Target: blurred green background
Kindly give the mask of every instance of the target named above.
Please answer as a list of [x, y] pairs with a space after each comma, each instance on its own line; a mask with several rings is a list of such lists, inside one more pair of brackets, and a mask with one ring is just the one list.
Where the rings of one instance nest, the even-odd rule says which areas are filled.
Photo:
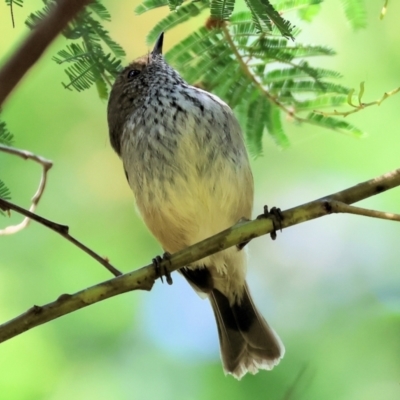
[[[287, 399], [326, 399], [367, 400], [400, 398], [400, 229], [397, 223], [346, 215], [333, 215], [285, 230], [274, 243], [267, 236], [250, 243], [248, 280], [258, 306], [285, 343], [287, 355], [273, 371], [246, 377], [240, 382], [222, 373], [216, 328], [209, 304], [201, 300], [176, 273], [172, 287], [157, 282], [152, 292], [129, 293], [100, 303], [34, 329], [0, 345], [0, 399]], [[99, 100], [95, 89], [80, 94], [63, 90], [60, 81], [66, 81], [65, 72], [50, 59], [65, 42], [59, 38], [26, 76], [4, 107], [2, 117], [16, 137], [15, 147], [27, 149], [54, 161], [46, 191], [37, 212], [52, 220], [69, 225], [71, 233], [125, 272], [147, 264], [162, 250], [146, 229], [135, 211], [132, 197], [119, 160], [110, 147], [106, 121], [106, 103]], [[253, 161], [256, 188], [255, 215], [260, 213], [265, 203], [286, 209], [348, 187], [399, 167], [400, 156], [399, 123], [400, 96], [396, 96], [347, 119], [370, 134], [361, 140], [309, 126], [295, 126], [289, 121], [285, 122], [292, 144], [288, 150], [280, 151], [267, 136], [264, 141], [264, 157]], [[62, 293], [72, 293], [111, 277], [104, 268], [62, 238], [33, 222], [29, 228], [15, 235], [0, 238], [0, 321], [7, 321], [35, 304], [41, 305], [54, 300]], [[337, 1], [326, 0], [320, 14], [311, 25], [298, 21], [295, 14], [285, 16], [304, 29], [298, 41], [331, 46], [339, 52], [336, 57], [316, 59], [314, 63], [343, 72], [342, 84], [357, 88], [361, 80], [366, 82], [365, 101], [377, 100], [385, 92], [399, 86], [400, 66], [399, 2], [390, 1], [387, 18], [380, 22], [379, 15], [383, 0], [368, 1], [368, 28], [357, 32], [351, 30]], [[154, 11], [137, 18], [133, 11], [138, 1], [107, 1], [113, 20], [109, 27], [112, 37], [124, 46], [128, 54], [127, 61], [148, 51], [144, 38], [149, 30], [168, 10]], [[27, 207], [38, 182], [40, 171], [39, 165], [0, 153], [0, 176], [10, 188], [14, 203]], [[3, 63], [28, 33], [23, 23], [30, 8], [37, 9], [42, 3], [36, 0], [15, 11], [17, 28], [12, 29], [8, 7], [0, 3], [0, 52]], [[399, 212], [400, 190], [396, 189], [358, 204], [376, 209]], [[205, 15], [166, 34], [165, 47], [170, 48], [205, 20]], [[0, 218], [2, 226], [20, 220], [14, 213], [10, 219]]]

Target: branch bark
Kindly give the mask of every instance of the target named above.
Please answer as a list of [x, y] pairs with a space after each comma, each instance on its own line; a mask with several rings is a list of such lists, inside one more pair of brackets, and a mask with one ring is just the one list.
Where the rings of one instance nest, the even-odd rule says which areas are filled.
[[[0, 343], [7, 340], [37, 326], [82, 308], [122, 293], [134, 290], [150, 290], [158, 276], [154, 265], [150, 264], [144, 267], [93, 286], [71, 295], [63, 294], [55, 301], [43, 306], [34, 306], [24, 313], [0, 326]], [[353, 207], [349, 205], [398, 186], [400, 186], [400, 168], [374, 179], [362, 183], [347, 189], [282, 212], [281, 229], [337, 212], [352, 213], [394, 220], [398, 220], [399, 216], [394, 214], [361, 212], [359, 207]], [[262, 218], [251, 221], [241, 222], [230, 228], [201, 242], [175, 253], [169, 258], [162, 261], [160, 266], [170, 272], [174, 271], [193, 262], [220, 251], [274, 231], [275, 227], [271, 218]]]
[[59, 0], [53, 10], [30, 34], [9, 60], [5, 64], [0, 71], [0, 107], [18, 83], [26, 73], [37, 61], [49, 45], [60, 32], [66, 27], [67, 23], [75, 17], [91, 0]]

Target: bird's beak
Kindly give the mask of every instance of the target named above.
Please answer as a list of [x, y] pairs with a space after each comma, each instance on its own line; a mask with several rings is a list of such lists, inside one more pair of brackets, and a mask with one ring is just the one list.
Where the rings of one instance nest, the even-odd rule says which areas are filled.
[[161, 32], [161, 33], [158, 38], [156, 42], [152, 51], [152, 55], [157, 55], [162, 54], [163, 40], [164, 36], [164, 32]]

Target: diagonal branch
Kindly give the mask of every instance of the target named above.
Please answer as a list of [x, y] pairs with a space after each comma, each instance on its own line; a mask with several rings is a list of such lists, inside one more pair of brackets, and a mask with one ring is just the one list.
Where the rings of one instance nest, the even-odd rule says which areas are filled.
[[[154, 265], [150, 264], [140, 269], [90, 287], [72, 295], [68, 294], [63, 294], [55, 301], [44, 306], [34, 306], [24, 313], [0, 326], [0, 343], [7, 340], [37, 326], [87, 306], [125, 292], [136, 290], [150, 290], [158, 276]], [[327, 215], [337, 211], [335, 207], [341, 203], [348, 205], [362, 200], [398, 186], [400, 186], [400, 168], [374, 179], [362, 183], [347, 189], [285, 211], [282, 214], [281, 229]], [[159, 267], [171, 272], [210, 255], [225, 249], [251, 240], [257, 237], [270, 233], [275, 230], [272, 218], [263, 218], [251, 221], [241, 222], [230, 228], [201, 242], [175, 253], [160, 263]], [[342, 207], [341, 212], [346, 212]]]
[[92, 257], [107, 269], [115, 276], [119, 276], [123, 274], [120, 271], [110, 264], [108, 260], [102, 257], [89, 248], [69, 234], [69, 226], [59, 224], [33, 213], [5, 200], [0, 198], [0, 209], [5, 210], [3, 211], [13, 210], [25, 216], [26, 218], [34, 220], [39, 223], [58, 233], [63, 237], [85, 252]]
[[0, 107], [8, 96], [26, 73], [35, 63], [58, 34], [66, 27], [67, 23], [75, 17], [91, 0], [59, 0], [50, 14], [42, 21], [37, 26], [30, 34], [9, 60], [3, 65], [0, 71]]

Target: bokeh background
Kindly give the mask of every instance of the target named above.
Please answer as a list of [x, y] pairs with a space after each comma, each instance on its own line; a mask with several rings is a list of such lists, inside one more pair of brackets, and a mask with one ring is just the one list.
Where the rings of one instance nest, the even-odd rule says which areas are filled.
[[[250, 243], [249, 283], [257, 305], [286, 344], [286, 356], [274, 371], [246, 377], [239, 382], [222, 374], [216, 329], [209, 303], [201, 300], [175, 272], [173, 287], [157, 282], [152, 291], [130, 293], [102, 302], [29, 331], [0, 345], [0, 399], [123, 399], [304, 399], [367, 400], [400, 398], [400, 229], [397, 223], [348, 215], [333, 215], [285, 230], [274, 243], [266, 236]], [[26, 76], [5, 105], [2, 116], [16, 137], [16, 147], [27, 149], [54, 161], [47, 188], [37, 212], [45, 217], [70, 226], [71, 233], [126, 272], [148, 263], [162, 249], [148, 232], [135, 211], [132, 197], [119, 160], [109, 145], [106, 118], [106, 102], [100, 101], [95, 90], [77, 93], [64, 90], [60, 82], [66, 80], [63, 70], [50, 59], [65, 42], [59, 38]], [[264, 156], [253, 161], [256, 189], [255, 216], [265, 203], [286, 209], [348, 187], [399, 167], [400, 157], [399, 123], [400, 97], [396, 96], [347, 119], [369, 133], [362, 141], [308, 125], [296, 126], [289, 121], [285, 122], [292, 146], [283, 152], [266, 136], [264, 142]], [[0, 238], [0, 321], [7, 321], [35, 304], [42, 305], [55, 299], [62, 293], [72, 293], [110, 278], [107, 271], [67, 241], [33, 222], [29, 228], [15, 235]], [[342, 84], [357, 88], [361, 80], [366, 82], [365, 101], [378, 99], [384, 92], [399, 86], [400, 57], [399, 2], [390, 1], [387, 18], [379, 21], [382, 0], [368, 1], [368, 27], [355, 33], [347, 22], [337, 1], [327, 0], [312, 25], [303, 23], [294, 14], [285, 16], [304, 29], [298, 41], [331, 46], [339, 53], [335, 57], [315, 59], [314, 63], [343, 72]], [[136, 17], [133, 11], [138, 1], [106, 1], [114, 20], [109, 26], [110, 34], [128, 51], [127, 61], [148, 51], [144, 38], [149, 30], [168, 10], [158, 10]], [[37, 164], [0, 154], [0, 176], [11, 189], [13, 201], [27, 208], [41, 173]], [[28, 12], [41, 4], [36, 0], [15, 11], [16, 29], [12, 28], [8, 7], [0, 3], [0, 55], [3, 62], [28, 33], [23, 23]], [[360, 206], [395, 212], [400, 212], [400, 190], [396, 189], [362, 202]], [[166, 50], [205, 21], [206, 14], [166, 34]], [[0, 218], [1, 225], [17, 222], [20, 218], [14, 213], [10, 219]]]

